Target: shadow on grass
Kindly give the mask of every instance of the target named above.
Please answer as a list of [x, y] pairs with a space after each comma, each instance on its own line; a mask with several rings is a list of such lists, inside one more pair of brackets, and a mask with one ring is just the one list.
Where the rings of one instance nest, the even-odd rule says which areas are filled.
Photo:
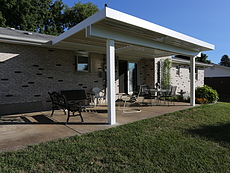
[[230, 123], [225, 124], [215, 125], [205, 126], [199, 129], [189, 130], [188, 129], [189, 133], [190, 133], [194, 135], [198, 135], [202, 137], [205, 137], [216, 142], [220, 142], [229, 143], [230, 141]]

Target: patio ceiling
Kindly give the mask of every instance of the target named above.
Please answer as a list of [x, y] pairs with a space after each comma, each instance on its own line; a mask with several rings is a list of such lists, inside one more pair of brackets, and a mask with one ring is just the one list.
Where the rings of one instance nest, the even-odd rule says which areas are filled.
[[115, 49], [116, 55], [118, 55], [120, 59], [127, 59], [152, 58], [176, 55], [179, 54], [191, 56], [195, 56], [200, 52], [206, 51], [214, 49], [214, 45], [199, 40], [152, 23], [106, 7], [94, 15], [52, 40], [52, 44], [57, 47], [71, 50], [93, 52], [106, 54], [106, 40], [111, 39], [115, 40]]

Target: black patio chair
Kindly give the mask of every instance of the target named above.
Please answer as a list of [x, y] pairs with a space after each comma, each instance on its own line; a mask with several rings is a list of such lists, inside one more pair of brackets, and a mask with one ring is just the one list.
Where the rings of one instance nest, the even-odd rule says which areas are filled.
[[163, 98], [164, 100], [164, 105], [167, 99], [168, 103], [168, 107], [169, 105], [170, 100], [172, 104], [172, 101], [175, 106], [175, 102], [172, 100], [175, 98], [172, 98], [176, 96], [176, 92], [177, 86], [171, 86], [170, 92], [167, 92], [160, 96], [160, 98]]
[[[68, 102], [65, 96], [57, 93], [58, 92], [51, 92], [53, 93], [48, 92], [48, 93], [50, 96], [52, 103], [52, 111], [51, 116], [53, 116], [54, 111], [60, 108], [64, 110], [67, 110], [68, 114], [67, 115], [66, 125], [68, 122], [70, 117], [80, 116], [81, 120], [81, 122], [83, 122], [83, 118], [81, 114], [82, 110], [81, 101], [77, 102]], [[78, 114], [76, 114], [74, 113], [78, 112]], [[71, 114], [70, 112], [72, 112], [72, 116]]]
[[140, 89], [141, 89], [140, 96], [144, 97], [143, 98], [143, 103], [145, 103], [144, 100], [146, 99], [150, 99], [151, 103], [152, 106], [152, 99], [156, 99], [157, 98], [157, 94], [156, 96], [154, 92], [153, 94], [150, 90], [150, 87], [147, 85], [142, 85]]

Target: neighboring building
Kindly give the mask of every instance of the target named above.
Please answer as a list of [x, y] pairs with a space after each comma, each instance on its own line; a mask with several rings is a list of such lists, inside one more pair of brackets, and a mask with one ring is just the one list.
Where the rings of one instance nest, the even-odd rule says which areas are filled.
[[213, 66], [209, 68], [205, 69], [204, 79], [204, 83], [209, 86], [216, 90], [220, 96], [230, 96], [230, 89], [229, 91], [230, 85], [230, 67], [222, 66], [217, 64], [213, 64]]
[[157, 80], [157, 68], [156, 64], [158, 60], [176, 55], [182, 54], [191, 57], [191, 61], [173, 59], [172, 78], [173, 76], [172, 84], [178, 86], [178, 91], [182, 89], [192, 95], [190, 105], [195, 106], [195, 86], [203, 86], [203, 69], [206, 65], [197, 63], [196, 62], [198, 78], [195, 83], [194, 73], [191, 73], [192, 79], [192, 87], [190, 89], [189, 69], [188, 65], [195, 67], [194, 58], [202, 51], [213, 50], [215, 46], [210, 44], [179, 33], [121, 12], [106, 7], [94, 15], [57, 37], [48, 35], [16, 30], [12, 28], [0, 28], [0, 114], [17, 113], [27, 111], [47, 110], [51, 108], [50, 98], [47, 92], [75, 89], [85, 89], [87, 93], [92, 87], [98, 87], [107, 90], [108, 98], [108, 123], [112, 124], [116, 123], [115, 111], [115, 93], [131, 93], [136, 89], [138, 85], [147, 84], [153, 89]]

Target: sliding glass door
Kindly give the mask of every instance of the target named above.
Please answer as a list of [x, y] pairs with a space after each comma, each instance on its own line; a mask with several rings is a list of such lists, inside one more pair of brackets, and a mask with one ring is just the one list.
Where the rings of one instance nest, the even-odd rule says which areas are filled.
[[119, 92], [121, 93], [125, 93], [132, 94], [135, 90], [137, 87], [137, 63], [131, 62], [120, 60], [119, 63]]
[[137, 63], [133, 63], [129, 62], [128, 65], [128, 93], [131, 94], [134, 92], [137, 86]]

